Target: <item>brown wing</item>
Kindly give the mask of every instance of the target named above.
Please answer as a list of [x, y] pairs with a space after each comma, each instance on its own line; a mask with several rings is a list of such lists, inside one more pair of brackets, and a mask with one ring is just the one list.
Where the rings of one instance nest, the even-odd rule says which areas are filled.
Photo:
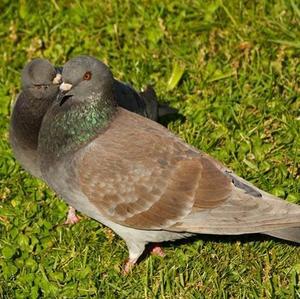
[[165, 229], [175, 224], [193, 212], [198, 210], [216, 207], [225, 202], [232, 190], [231, 179], [219, 170], [219, 166], [213, 160], [191, 148], [173, 135], [166, 129], [158, 124], [132, 113], [120, 109], [118, 115], [107, 130], [96, 138], [84, 151], [80, 164], [79, 171], [80, 185], [82, 190], [103, 216], [117, 223], [140, 229]]

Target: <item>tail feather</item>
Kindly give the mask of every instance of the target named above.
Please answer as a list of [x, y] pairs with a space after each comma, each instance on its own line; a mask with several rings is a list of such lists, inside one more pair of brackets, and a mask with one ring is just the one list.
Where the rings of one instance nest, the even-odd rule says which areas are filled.
[[300, 227], [294, 227], [290, 228], [287, 228], [273, 231], [267, 232], [264, 233], [264, 234], [281, 239], [298, 243], [300, 243]]
[[114, 80], [114, 85], [113, 87], [115, 95], [115, 99], [118, 105], [119, 106], [128, 110], [147, 117], [146, 104], [140, 96], [134, 89], [133, 87], [126, 83], [116, 80]]
[[157, 97], [155, 91], [152, 87], [153, 86], [147, 86], [146, 89], [140, 92], [139, 95], [144, 102], [145, 103], [147, 116], [149, 118], [152, 120], [157, 121], [158, 119], [158, 105]]
[[146, 105], [146, 107], [147, 113], [149, 118], [156, 121], [160, 118], [169, 115], [177, 114], [178, 112], [176, 109], [172, 108], [167, 104], [163, 103], [159, 103], [157, 97], [156, 93], [152, 86], [148, 85], [145, 90], [139, 93], [139, 94], [144, 101]]
[[179, 113], [178, 112], [178, 110], [169, 106], [166, 104], [160, 104], [159, 102], [158, 111], [158, 116], [159, 118], [165, 116], [175, 114]]

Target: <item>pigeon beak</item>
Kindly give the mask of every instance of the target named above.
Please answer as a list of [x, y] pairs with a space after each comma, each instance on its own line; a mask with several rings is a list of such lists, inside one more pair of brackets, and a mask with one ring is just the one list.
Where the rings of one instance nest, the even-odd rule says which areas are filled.
[[61, 83], [62, 79], [62, 78], [61, 74], [57, 73], [52, 82], [53, 84], [57, 85]]
[[69, 84], [64, 82], [60, 85], [59, 89], [59, 93], [58, 94], [57, 99], [60, 103], [60, 106], [62, 106], [68, 98], [72, 97], [72, 95], [69, 95], [67, 94], [70, 89], [72, 88], [72, 84]]
[[71, 89], [72, 88], [72, 84], [67, 83], [63, 82], [60, 86], [60, 88], [59, 86], [61, 92], [65, 92], [65, 93]]

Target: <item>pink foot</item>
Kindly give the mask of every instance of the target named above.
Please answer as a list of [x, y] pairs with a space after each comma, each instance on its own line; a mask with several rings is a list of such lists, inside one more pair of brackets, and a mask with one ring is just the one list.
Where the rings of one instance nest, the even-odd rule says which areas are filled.
[[80, 221], [81, 218], [80, 217], [76, 215], [76, 210], [72, 207], [70, 205], [67, 217], [67, 220], [63, 223], [66, 224], [74, 224]]
[[157, 244], [153, 244], [153, 245], [150, 250], [150, 253], [157, 256], [164, 257], [165, 255], [165, 254], [162, 248]]
[[[137, 262], [142, 252], [142, 251], [137, 254], [129, 250], [130, 254], [128, 255], [131, 256], [125, 263], [122, 273], [123, 275], [127, 275], [130, 273]], [[165, 255], [161, 247], [156, 243], [152, 243], [150, 246], [150, 252], [154, 255], [161, 256], [159, 257], [164, 257]]]
[[127, 274], [131, 273], [132, 270], [135, 265], [136, 262], [128, 260], [125, 263], [122, 273], [124, 275], [129, 275]]

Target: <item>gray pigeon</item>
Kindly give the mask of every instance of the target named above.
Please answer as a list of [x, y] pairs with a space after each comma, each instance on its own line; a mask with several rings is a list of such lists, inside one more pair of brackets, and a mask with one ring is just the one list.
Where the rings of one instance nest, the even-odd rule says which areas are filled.
[[126, 243], [129, 250], [129, 258], [124, 271], [129, 271], [141, 255], [147, 243], [174, 240], [187, 237], [194, 234], [236, 235], [258, 233], [300, 243], [300, 207], [275, 197], [255, 187], [206, 154], [185, 143], [161, 125], [141, 116], [118, 107], [113, 96], [113, 77], [107, 66], [94, 58], [86, 56], [80, 56], [69, 61], [65, 64], [62, 75], [61, 94], [48, 111], [44, 118], [40, 132], [38, 150], [41, 156], [41, 167], [43, 175], [48, 184], [70, 204], [80, 211], [95, 219], [114, 230]]
[[15, 156], [22, 166], [33, 175], [39, 178], [42, 177], [40, 170], [37, 150], [38, 136], [42, 120], [47, 110], [51, 105], [58, 93], [61, 74], [58, 74], [53, 66], [48, 60], [38, 58], [29, 62], [22, 71], [21, 78], [22, 91], [18, 96], [13, 108], [10, 126], [10, 142]]
[[[43, 117], [48, 109], [56, 98], [59, 90], [59, 84], [61, 80], [61, 68], [56, 68], [46, 59], [37, 58], [26, 64], [22, 71], [21, 78], [22, 91], [18, 96], [13, 108], [10, 125], [10, 141], [15, 157], [23, 167], [25, 169], [34, 176], [42, 179], [42, 175], [39, 164], [39, 158], [37, 150], [38, 144], [38, 136]], [[66, 222], [71, 224], [76, 222], [80, 219], [76, 214], [74, 208], [70, 207], [68, 213]]]

